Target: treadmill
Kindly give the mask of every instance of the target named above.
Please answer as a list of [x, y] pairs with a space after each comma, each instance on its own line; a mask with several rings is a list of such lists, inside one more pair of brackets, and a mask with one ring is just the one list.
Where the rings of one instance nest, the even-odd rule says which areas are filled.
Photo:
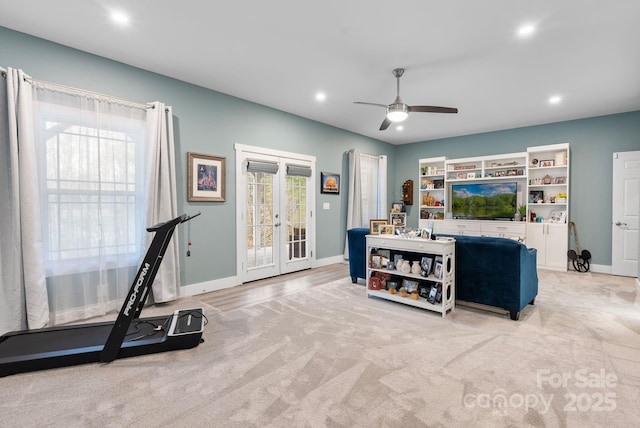
[[116, 321], [65, 326], [10, 332], [0, 336], [0, 377], [20, 373], [97, 362], [111, 362], [117, 358], [121, 358], [196, 347], [203, 341], [202, 334], [206, 319], [201, 308], [186, 310], [177, 310], [171, 315], [146, 318], [139, 318], [166, 250], [177, 225], [200, 215], [200, 212], [192, 216], [182, 215], [166, 222], [147, 228], [147, 232], [156, 232], [154, 237], [129, 291]]

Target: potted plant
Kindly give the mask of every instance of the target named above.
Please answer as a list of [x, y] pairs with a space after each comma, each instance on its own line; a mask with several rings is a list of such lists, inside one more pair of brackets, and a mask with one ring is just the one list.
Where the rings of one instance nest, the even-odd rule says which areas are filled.
[[420, 299], [419, 298], [419, 295], [417, 290], [415, 290], [411, 292], [411, 299], [416, 300]]
[[407, 297], [407, 289], [405, 287], [401, 287], [399, 290], [399, 293], [401, 297]]
[[389, 283], [388, 286], [388, 290], [390, 294], [396, 294], [397, 290], [396, 289], [396, 285], [393, 283]]
[[522, 221], [526, 219], [526, 209], [527, 209], [526, 205], [520, 205], [518, 208], [518, 213], [520, 217], [521, 222]]

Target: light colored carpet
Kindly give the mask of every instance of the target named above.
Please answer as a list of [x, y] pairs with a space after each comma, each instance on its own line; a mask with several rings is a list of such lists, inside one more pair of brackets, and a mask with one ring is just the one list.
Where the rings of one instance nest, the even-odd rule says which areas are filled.
[[[387, 301], [365, 297], [363, 285], [352, 284], [348, 278], [257, 305], [227, 312], [205, 307], [209, 323], [204, 332], [205, 342], [193, 349], [117, 360], [109, 364], [94, 364], [10, 376], [0, 379], [0, 426], [115, 427], [125, 426], [148, 427], [170, 426], [187, 427], [413, 427], [426, 426], [469, 427], [531, 426], [542, 427], [637, 426], [640, 415], [640, 315], [634, 279], [588, 273], [540, 271], [540, 292], [535, 306], [529, 306], [515, 323], [506, 316], [460, 307], [444, 319], [438, 314]], [[171, 313], [174, 307], [189, 308], [202, 306], [196, 295], [170, 306], [145, 309], [144, 316]]]

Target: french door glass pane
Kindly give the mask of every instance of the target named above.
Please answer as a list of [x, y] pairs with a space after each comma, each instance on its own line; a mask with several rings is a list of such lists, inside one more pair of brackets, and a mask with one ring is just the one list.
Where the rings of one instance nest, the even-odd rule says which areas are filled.
[[273, 220], [273, 175], [260, 172], [247, 172], [247, 179], [247, 258], [248, 268], [256, 268], [273, 264], [273, 231], [274, 227]]
[[287, 220], [286, 218], [288, 257], [289, 260], [307, 258], [306, 245], [307, 241], [306, 232], [307, 228], [306, 207], [306, 200], [307, 178], [296, 176], [287, 176], [286, 180], [287, 196]]

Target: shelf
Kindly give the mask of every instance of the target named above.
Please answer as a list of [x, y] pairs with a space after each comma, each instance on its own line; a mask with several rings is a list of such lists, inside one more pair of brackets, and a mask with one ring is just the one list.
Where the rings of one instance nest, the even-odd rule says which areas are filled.
[[420, 208], [423, 209], [434, 209], [443, 210], [444, 208], [444, 206], [435, 206], [421, 205]]
[[373, 272], [379, 272], [388, 273], [392, 275], [400, 276], [413, 279], [430, 281], [435, 282], [443, 283], [442, 279], [438, 279], [435, 275], [431, 275], [424, 277], [418, 274], [409, 273], [405, 273], [397, 270], [393, 270], [381, 269], [369, 268]]
[[398, 294], [391, 294], [385, 290], [367, 290], [367, 295], [381, 298], [395, 302], [430, 310], [436, 312], [443, 313], [447, 309], [443, 309], [440, 303], [436, 304], [432, 304], [427, 301], [424, 297], [419, 297], [418, 301], [412, 299], [408, 293], [407, 297], [402, 297]]

